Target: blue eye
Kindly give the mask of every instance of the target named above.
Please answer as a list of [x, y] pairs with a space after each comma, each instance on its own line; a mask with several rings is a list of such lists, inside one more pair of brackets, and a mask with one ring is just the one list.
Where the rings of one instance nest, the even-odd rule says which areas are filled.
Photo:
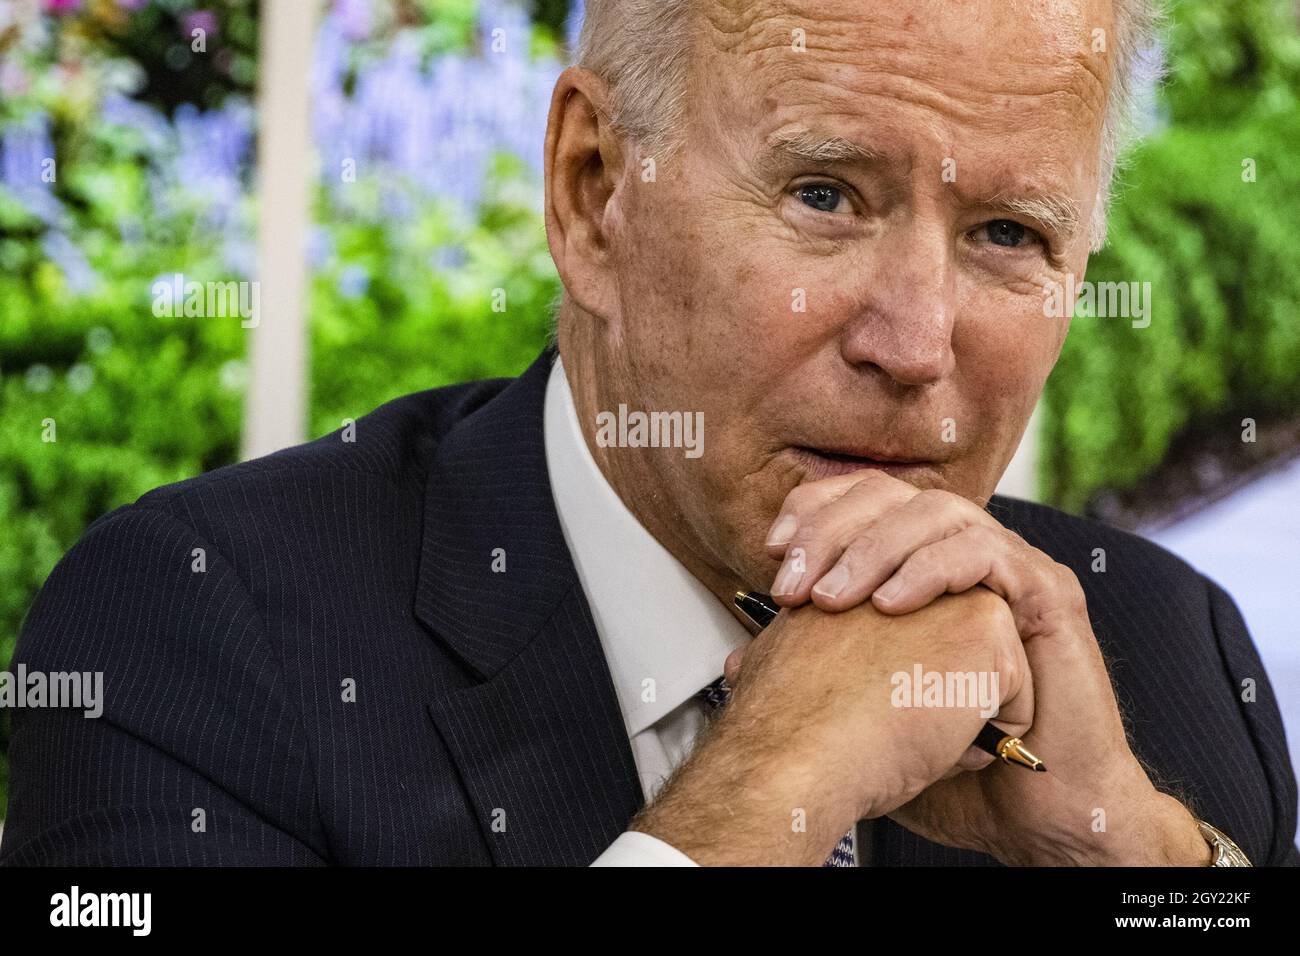
[[799, 187], [796, 193], [801, 202], [810, 207], [823, 212], [834, 212], [844, 197], [843, 191], [836, 187], [828, 184], [815, 184]]
[[1020, 223], [1008, 220], [996, 220], [981, 227], [986, 233], [989, 239], [993, 244], [1010, 248], [1018, 248], [1023, 244], [1030, 231]]

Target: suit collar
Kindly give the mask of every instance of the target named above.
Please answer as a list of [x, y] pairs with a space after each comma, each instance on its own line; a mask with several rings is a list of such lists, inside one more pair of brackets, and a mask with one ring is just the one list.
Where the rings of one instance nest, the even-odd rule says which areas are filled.
[[417, 618], [435, 632], [462, 660], [482, 676], [489, 679], [526, 646], [577, 580], [554, 507], [543, 442], [543, 399], [555, 353], [549, 348], [517, 379], [450, 429], [435, 453], [426, 488], [423, 538], [414, 609]]
[[589, 863], [621, 833], [642, 803], [641, 788], [608, 667], [554, 508], [543, 443], [543, 402], [554, 353], [549, 349], [519, 378], [464, 418], [445, 435], [435, 454], [426, 491], [423, 541], [414, 610], [417, 618], [483, 680], [478, 684], [438, 696], [427, 708], [456, 766], [494, 862], [513, 865], [581, 865]]

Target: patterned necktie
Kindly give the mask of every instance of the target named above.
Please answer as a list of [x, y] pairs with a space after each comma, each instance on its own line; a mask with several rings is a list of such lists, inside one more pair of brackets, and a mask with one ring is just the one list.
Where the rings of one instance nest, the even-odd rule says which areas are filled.
[[[710, 711], [716, 711], [722, 708], [729, 700], [731, 689], [724, 678], [719, 678], [698, 692], [695, 696], [702, 700]], [[823, 865], [827, 867], [854, 867], [854, 830], [850, 830], [839, 841], [832, 851], [830, 856]]]

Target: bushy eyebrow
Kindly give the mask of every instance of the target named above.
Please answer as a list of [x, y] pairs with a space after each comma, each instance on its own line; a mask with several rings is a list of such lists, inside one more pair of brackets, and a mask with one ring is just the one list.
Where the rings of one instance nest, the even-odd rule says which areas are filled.
[[[846, 163], [877, 164], [885, 162], [884, 154], [840, 136], [820, 134], [800, 126], [783, 128], [766, 139], [765, 164], [779, 165], [781, 160], [822, 164]], [[993, 211], [1031, 219], [1063, 241], [1072, 240], [1080, 226], [1081, 216], [1078, 204], [1072, 197], [1050, 193], [1020, 196], [1002, 193], [980, 203]]]
[[1032, 219], [1064, 241], [1075, 236], [1080, 224], [1081, 216], [1078, 204], [1072, 197], [1050, 194], [1030, 196], [1017, 196], [1001, 194], [985, 203], [991, 209]]
[[817, 163], [856, 162], [878, 162], [883, 158], [880, 153], [841, 137], [820, 135], [801, 127], [794, 127], [778, 131], [767, 138], [768, 153], [774, 155], [783, 155], [787, 158]]

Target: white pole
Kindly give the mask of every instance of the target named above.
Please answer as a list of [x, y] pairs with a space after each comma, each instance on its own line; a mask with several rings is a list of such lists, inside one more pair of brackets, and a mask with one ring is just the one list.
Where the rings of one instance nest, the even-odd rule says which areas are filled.
[[244, 458], [256, 457], [304, 441], [306, 424], [307, 342], [304, 305], [308, 271], [306, 258], [312, 176], [309, 79], [319, 0], [265, 0], [261, 8], [258, 104], [258, 205], [259, 213], [257, 278], [260, 283], [260, 312], [256, 327], [250, 329], [250, 379], [246, 399], [243, 438]]
[[997, 490], [998, 494], [1034, 501], [1038, 501], [1037, 465], [1039, 449], [1039, 435], [1041, 419], [1041, 405], [1036, 406], [1017, 451], [999, 483]]

